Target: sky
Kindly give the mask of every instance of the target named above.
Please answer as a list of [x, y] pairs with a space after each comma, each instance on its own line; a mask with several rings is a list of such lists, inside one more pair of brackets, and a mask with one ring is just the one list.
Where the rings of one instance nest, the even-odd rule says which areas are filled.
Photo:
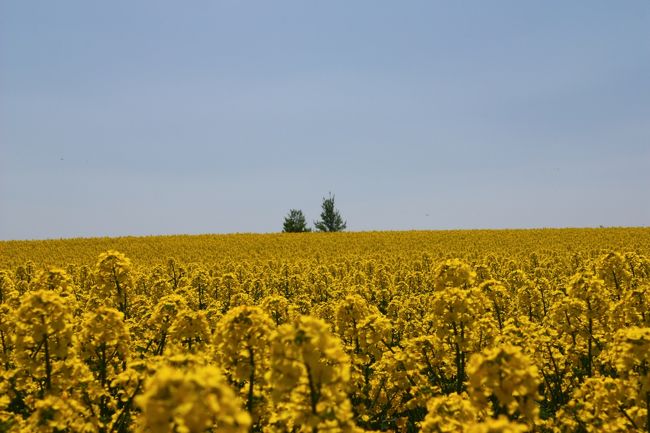
[[336, 205], [351, 231], [382, 230], [625, 226], [647, 226], [650, 222], [650, 4], [647, 0], [437, 1], [330, 0], [326, 1], [172, 1], [0, 0], [0, 240], [193, 233], [277, 232], [290, 208], [302, 209], [310, 222], [319, 219], [322, 198], [334, 193]]

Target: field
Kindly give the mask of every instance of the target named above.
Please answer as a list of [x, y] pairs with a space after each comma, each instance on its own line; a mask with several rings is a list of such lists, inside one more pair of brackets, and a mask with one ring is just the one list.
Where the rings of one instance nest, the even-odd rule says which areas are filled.
[[602, 228], [596, 229], [486, 230], [459, 231], [213, 235], [110, 238], [0, 242], [0, 432], [340, 432], [384, 431], [407, 432], [650, 432], [650, 228]]

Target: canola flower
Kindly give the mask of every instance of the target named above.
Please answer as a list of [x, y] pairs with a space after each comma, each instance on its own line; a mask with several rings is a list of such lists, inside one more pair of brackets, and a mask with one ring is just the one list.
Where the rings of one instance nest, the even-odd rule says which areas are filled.
[[322, 234], [214, 237], [183, 238], [119, 239], [108, 245], [105, 240], [77, 241], [48, 260], [47, 243], [1, 243], [0, 258], [0, 432], [294, 432], [573, 432], [650, 432], [650, 230], [638, 229], [595, 230], [420, 233], [347, 234], [334, 240]]
[[241, 408], [241, 403], [227, 384], [216, 367], [209, 366], [192, 368], [185, 370], [163, 365], [148, 382], [143, 393], [136, 400], [142, 411], [140, 431], [154, 433], [201, 433], [207, 431], [217, 431], [227, 433], [245, 433], [251, 422], [249, 414]]

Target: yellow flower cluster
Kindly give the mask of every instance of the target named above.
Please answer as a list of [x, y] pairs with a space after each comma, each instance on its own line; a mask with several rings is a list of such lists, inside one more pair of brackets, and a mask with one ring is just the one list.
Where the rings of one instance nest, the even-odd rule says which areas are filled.
[[650, 423], [650, 229], [630, 229], [438, 232], [252, 235], [132, 238], [0, 243], [0, 432], [202, 433], [207, 432], [294, 433], [342, 432], [509, 433], [649, 432]]
[[227, 433], [245, 433], [251, 423], [250, 416], [242, 407], [231, 388], [226, 384], [218, 368], [211, 366], [192, 367], [186, 370], [162, 365], [146, 384], [144, 393], [136, 398], [136, 402], [142, 411], [140, 430], [144, 432], [159, 433], [198, 433], [212, 430]]
[[513, 419], [521, 419], [532, 423], [537, 419], [539, 412], [537, 402], [539, 398], [538, 389], [540, 382], [538, 369], [520, 347], [508, 344], [490, 349], [487, 349], [473, 356], [468, 367], [470, 397], [477, 408], [483, 409], [494, 415], [505, 415]]

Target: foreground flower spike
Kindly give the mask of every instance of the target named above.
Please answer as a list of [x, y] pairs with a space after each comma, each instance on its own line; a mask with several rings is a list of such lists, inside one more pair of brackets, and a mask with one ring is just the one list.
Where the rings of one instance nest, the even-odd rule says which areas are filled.
[[468, 365], [469, 385], [469, 394], [476, 407], [482, 409], [487, 410], [495, 416], [505, 415], [512, 420], [521, 420], [532, 424], [539, 416], [539, 408], [536, 401], [539, 397], [538, 392], [540, 381], [538, 369], [529, 357], [523, 353], [519, 347], [506, 344], [492, 349], [487, 349], [478, 354], [472, 356]]
[[476, 272], [466, 263], [458, 259], [450, 259], [440, 264], [436, 271], [436, 279], [435, 286], [436, 290], [442, 290], [446, 288], [468, 288], [473, 284], [476, 277]]
[[556, 431], [598, 433], [602, 432], [611, 433], [646, 432], [647, 411], [643, 407], [645, 403], [637, 399], [632, 384], [625, 380], [606, 377], [587, 378], [573, 393], [571, 399], [557, 414], [554, 424]]
[[350, 378], [350, 370], [349, 359], [343, 350], [340, 340], [331, 333], [327, 324], [322, 320], [304, 315], [298, 319], [295, 324], [286, 324], [279, 327], [272, 341], [271, 352], [271, 381], [274, 387], [272, 393], [276, 406], [275, 416], [271, 421], [275, 431], [326, 432], [354, 432], [358, 430], [353, 421], [352, 408], [347, 396], [347, 389]]
[[464, 427], [475, 422], [478, 418], [478, 412], [472, 404], [467, 395], [461, 395], [455, 393], [447, 395], [435, 397], [430, 400], [427, 405], [428, 413], [421, 425], [422, 433], [454, 433], [463, 430]]
[[83, 327], [77, 338], [77, 352], [82, 361], [88, 365], [102, 387], [106, 386], [117, 374], [123, 370], [130, 355], [130, 335], [128, 329], [123, 320], [123, 314], [115, 309], [108, 307], [101, 307], [94, 312], [85, 313]]
[[16, 312], [15, 361], [17, 367], [39, 385], [39, 395], [48, 394], [53, 388], [56, 368], [72, 353], [73, 336], [72, 319], [67, 303], [57, 293], [47, 290], [39, 290], [25, 295], [20, 307]]
[[131, 261], [123, 254], [117, 251], [113, 250], [100, 254], [96, 267], [97, 287], [100, 296], [111, 300], [118, 309], [128, 318], [129, 299], [132, 282], [131, 273]]
[[139, 431], [143, 433], [202, 433], [209, 431], [227, 433], [246, 433], [252, 421], [249, 415], [242, 407], [241, 402], [226, 382], [217, 368], [212, 366], [191, 367], [187, 370], [163, 365], [147, 382], [144, 393], [135, 400], [142, 411], [141, 425]]
[[223, 370], [230, 383], [238, 389], [247, 409], [253, 418], [253, 422], [256, 426], [269, 419], [268, 402], [268, 392], [269, 388], [268, 377], [264, 376], [268, 372], [270, 362], [269, 358], [271, 334], [275, 327], [271, 320], [260, 307], [239, 306], [229, 311], [218, 323], [214, 341], [215, 358]]

